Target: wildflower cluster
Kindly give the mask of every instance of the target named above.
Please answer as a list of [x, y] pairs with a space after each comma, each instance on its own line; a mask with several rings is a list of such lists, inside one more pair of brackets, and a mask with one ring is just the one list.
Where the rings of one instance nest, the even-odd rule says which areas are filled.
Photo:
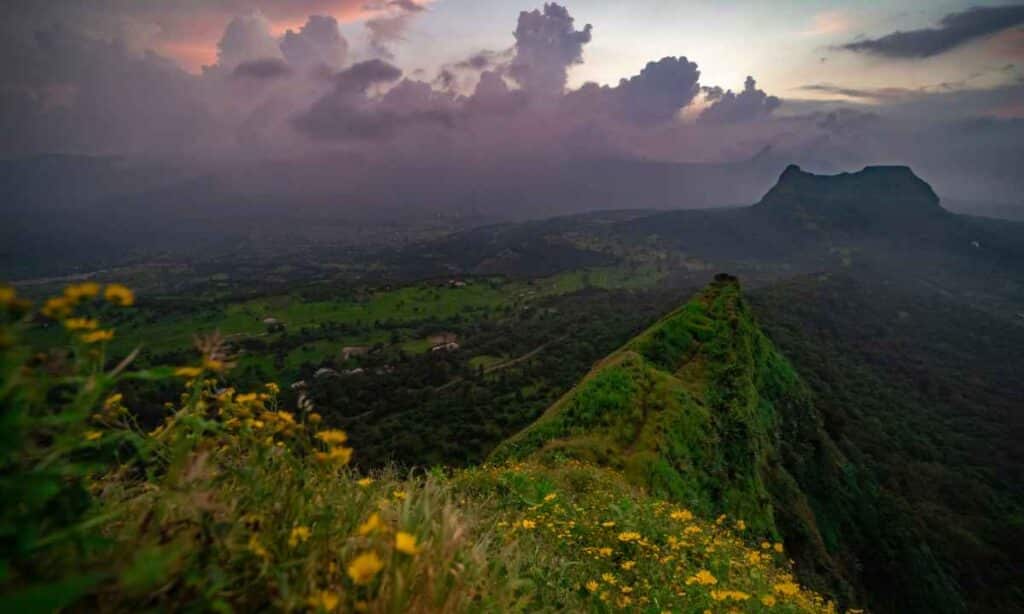
[[747, 524], [740, 519], [732, 522], [723, 516], [713, 522], [701, 522], [690, 510], [632, 492], [619, 474], [567, 459], [554, 467], [528, 464], [514, 464], [469, 471], [477, 488], [509, 493], [496, 526], [511, 541], [528, 541], [552, 558], [545, 563], [562, 576], [562, 583], [547, 598], [561, 603], [571, 595], [589, 602], [588, 609], [615, 609], [645, 611], [728, 611], [832, 612], [833, 606], [821, 597], [797, 585], [790, 574], [781, 543], [764, 550], [743, 536]]

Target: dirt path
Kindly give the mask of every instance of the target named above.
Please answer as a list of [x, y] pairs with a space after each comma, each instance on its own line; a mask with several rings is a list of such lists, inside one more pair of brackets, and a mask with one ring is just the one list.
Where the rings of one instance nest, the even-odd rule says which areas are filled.
[[[546, 349], [550, 346], [571, 337], [571, 333], [559, 337], [551, 340], [544, 343], [523, 355], [488, 367], [483, 370], [484, 375], [508, 368], [530, 359]], [[435, 392], [440, 392], [464, 380], [461, 377], [450, 381], [439, 387], [435, 388]]]
[[567, 334], [552, 340], [548, 341], [525, 354], [513, 359], [487, 367], [482, 371], [486, 374], [501, 370], [513, 366], [529, 359], [541, 352], [551, 345], [566, 339], [572, 334]]

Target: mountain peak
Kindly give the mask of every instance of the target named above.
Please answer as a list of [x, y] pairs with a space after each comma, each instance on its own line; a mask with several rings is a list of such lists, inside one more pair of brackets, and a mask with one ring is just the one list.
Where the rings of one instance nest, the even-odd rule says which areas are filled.
[[858, 172], [832, 175], [819, 175], [804, 171], [799, 166], [791, 164], [784, 170], [775, 185], [754, 208], [781, 220], [798, 221], [805, 227], [853, 230], [882, 226], [890, 227], [897, 224], [946, 214], [931, 186], [920, 178], [908, 166], [868, 166]]

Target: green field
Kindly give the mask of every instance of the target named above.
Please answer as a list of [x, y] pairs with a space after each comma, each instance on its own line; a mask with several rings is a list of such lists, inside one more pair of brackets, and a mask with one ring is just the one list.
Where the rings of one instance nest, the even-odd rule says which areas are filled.
[[[274, 341], [281, 333], [268, 333], [263, 323], [264, 318], [272, 317], [283, 323], [291, 333], [332, 324], [352, 324], [365, 327], [366, 333], [339, 337], [304, 345], [290, 353], [286, 362], [289, 367], [335, 354], [345, 345], [369, 345], [389, 342], [392, 333], [377, 329], [375, 323], [382, 322], [397, 325], [450, 320], [457, 317], [474, 320], [490, 317], [502, 310], [513, 309], [546, 297], [574, 292], [589, 287], [608, 289], [650, 287], [656, 285], [662, 275], [653, 267], [606, 267], [564, 273], [549, 277], [525, 281], [512, 281], [499, 278], [471, 280], [464, 288], [422, 283], [389, 290], [377, 290], [349, 299], [308, 301], [293, 293], [281, 294], [231, 303], [220, 302], [202, 306], [189, 315], [175, 315], [150, 321], [141, 312], [129, 322], [119, 326], [117, 348], [121, 351], [141, 344], [148, 352], [161, 353], [189, 347], [196, 335], [217, 331], [230, 339], [253, 337]], [[411, 353], [429, 350], [430, 343], [424, 338], [407, 338], [402, 334], [402, 348]]]

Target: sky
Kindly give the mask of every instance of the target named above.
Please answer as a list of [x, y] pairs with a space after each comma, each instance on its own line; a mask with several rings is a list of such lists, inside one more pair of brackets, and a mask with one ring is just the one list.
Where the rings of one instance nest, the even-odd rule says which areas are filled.
[[79, 0], [9, 0], [1, 10], [0, 156], [11, 157], [50, 153], [186, 158], [200, 164], [232, 164], [258, 160], [327, 160], [342, 155], [401, 170], [423, 165], [423, 151], [431, 151], [430, 165], [498, 167], [522, 159], [622, 158], [679, 162], [727, 162], [748, 159], [766, 149], [817, 168], [836, 170], [871, 163], [907, 163], [945, 182], [944, 188], [958, 197], [1005, 201], [1017, 199], [1022, 186], [1015, 169], [1024, 157], [1024, 8], [1020, 2], [792, 0], [761, 1], [579, 0], [554, 3], [496, 0]]

